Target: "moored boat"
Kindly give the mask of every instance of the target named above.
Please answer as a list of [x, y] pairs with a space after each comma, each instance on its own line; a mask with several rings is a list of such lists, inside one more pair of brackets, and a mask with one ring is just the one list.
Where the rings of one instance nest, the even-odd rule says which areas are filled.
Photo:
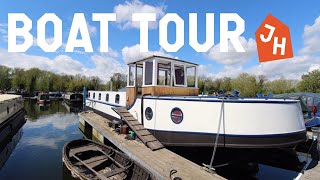
[[70, 171], [73, 176], [77, 178], [86, 180], [93, 179], [143, 179], [147, 180], [150, 179], [154, 179], [152, 175], [149, 172], [132, 160], [126, 155], [108, 146], [100, 144], [90, 140], [78, 139], [65, 144], [63, 150], [63, 161], [65, 165]]
[[37, 97], [37, 103], [40, 104], [50, 103], [50, 98], [48, 93], [39, 93]]
[[54, 100], [52, 101], [58, 100], [62, 100], [63, 98], [62, 99], [62, 94], [59, 92], [49, 92], [49, 96], [50, 100]]
[[217, 145], [221, 147], [236, 148], [271, 148], [288, 147], [293, 146], [306, 140], [306, 131], [300, 103], [298, 100], [270, 98], [271, 97], [253, 98], [249, 98], [225, 96], [199, 96], [198, 82], [198, 66], [197, 64], [177, 59], [158, 56], [153, 56], [128, 64], [128, 75], [126, 92], [102, 91], [89, 91], [89, 96], [86, 101], [87, 108], [110, 119], [120, 119], [120, 116], [111, 109], [114, 107], [126, 107], [130, 113], [162, 143], [166, 146], [194, 146], [211, 147], [215, 145], [216, 137], [218, 136]]
[[79, 93], [73, 93], [70, 92], [66, 93], [63, 97], [65, 102], [69, 104], [79, 104], [83, 103], [83, 94]]

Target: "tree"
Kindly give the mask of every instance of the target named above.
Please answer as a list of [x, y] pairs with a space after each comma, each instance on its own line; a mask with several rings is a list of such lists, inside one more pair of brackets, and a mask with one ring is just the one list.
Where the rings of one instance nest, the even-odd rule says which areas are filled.
[[11, 81], [12, 69], [5, 66], [0, 66], [0, 90], [10, 90], [11, 88]]
[[126, 75], [119, 73], [115, 73], [115, 75], [114, 73], [110, 79], [111, 84], [112, 82], [111, 87], [112, 85], [112, 90], [116, 91], [126, 86]]
[[289, 80], [281, 78], [282, 79], [279, 79], [267, 82], [264, 87], [265, 91], [268, 92], [272, 92], [274, 94], [278, 94], [294, 92], [297, 84], [295, 80]]
[[298, 90], [307, 92], [320, 93], [320, 70], [315, 70], [311, 72], [310, 72], [307, 74], [302, 75], [301, 79], [302, 79], [298, 84]]
[[231, 78], [229, 77], [224, 77], [221, 82], [220, 89], [221, 90], [225, 92], [229, 92], [232, 91], [231, 80]]
[[15, 89], [20, 89], [18, 90], [25, 89], [26, 87], [25, 70], [21, 68], [15, 68], [14, 70], [13, 68], [12, 77], [13, 75], [12, 82], [12, 88]]
[[254, 97], [259, 91], [259, 85], [257, 81], [257, 79], [254, 75], [250, 75], [246, 73], [242, 73], [236, 78], [231, 80], [231, 85], [232, 89], [235, 89], [241, 92], [241, 96]]

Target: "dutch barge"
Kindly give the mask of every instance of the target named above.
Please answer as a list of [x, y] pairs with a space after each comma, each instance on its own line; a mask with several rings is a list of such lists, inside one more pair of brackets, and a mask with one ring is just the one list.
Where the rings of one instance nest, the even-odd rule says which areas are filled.
[[109, 119], [118, 119], [122, 118], [112, 109], [116, 107], [124, 107], [147, 129], [165, 146], [187, 146], [210, 147], [215, 146], [216, 138], [218, 136], [217, 145], [221, 147], [234, 148], [271, 148], [290, 147], [302, 142], [306, 141], [306, 130], [299, 100], [269, 98], [265, 97], [261, 98], [248, 98], [224, 96], [199, 96], [198, 81], [198, 64], [172, 58], [157, 56], [152, 56], [128, 64], [128, 75], [126, 92], [102, 91], [89, 91], [86, 101], [87, 108]]

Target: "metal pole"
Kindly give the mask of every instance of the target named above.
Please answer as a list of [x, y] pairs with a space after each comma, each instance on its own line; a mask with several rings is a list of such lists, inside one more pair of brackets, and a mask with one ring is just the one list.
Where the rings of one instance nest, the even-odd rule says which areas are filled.
[[83, 111], [86, 111], [86, 98], [87, 94], [86, 96], [87, 93], [85, 85], [83, 88]]

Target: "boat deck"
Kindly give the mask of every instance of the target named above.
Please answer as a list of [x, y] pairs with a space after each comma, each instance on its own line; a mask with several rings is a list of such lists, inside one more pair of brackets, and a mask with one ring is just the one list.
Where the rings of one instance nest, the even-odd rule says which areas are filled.
[[108, 125], [109, 120], [95, 113], [91, 112], [83, 112], [79, 114], [80, 118], [90, 125], [112, 143], [131, 158], [142, 166], [147, 169], [158, 179], [170, 179], [170, 172], [174, 170], [178, 171], [171, 177], [179, 177], [183, 179], [225, 179], [217, 174], [210, 173], [202, 168], [202, 167], [172, 152], [165, 148], [160, 149], [156, 151], [153, 151], [147, 147], [142, 143], [135, 140], [126, 140], [124, 135], [119, 135], [112, 129]]

